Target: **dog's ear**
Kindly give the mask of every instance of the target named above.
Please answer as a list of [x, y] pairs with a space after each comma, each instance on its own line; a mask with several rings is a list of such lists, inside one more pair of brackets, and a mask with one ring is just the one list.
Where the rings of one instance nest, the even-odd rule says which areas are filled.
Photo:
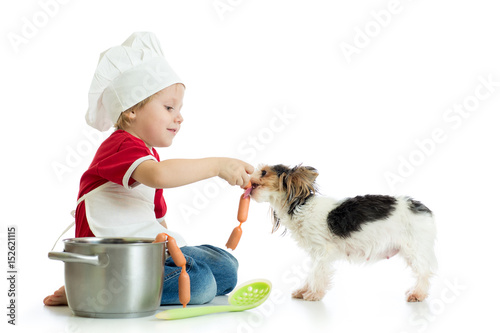
[[292, 216], [296, 207], [302, 204], [312, 195], [316, 193], [316, 188], [315, 181], [318, 175], [317, 169], [311, 167], [298, 165], [280, 176], [280, 191], [285, 191], [286, 195], [286, 202], [289, 207], [288, 213]]

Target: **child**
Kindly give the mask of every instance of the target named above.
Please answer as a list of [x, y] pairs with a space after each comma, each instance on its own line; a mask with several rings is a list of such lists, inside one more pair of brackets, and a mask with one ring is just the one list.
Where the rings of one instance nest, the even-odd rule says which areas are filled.
[[[154, 147], [169, 147], [183, 122], [181, 111], [185, 86], [165, 61], [158, 41], [152, 33], [134, 33], [120, 46], [114, 47], [102, 53], [89, 93], [89, 107], [86, 117], [87, 123], [98, 130], [107, 131], [114, 123], [116, 130], [100, 146], [89, 168], [82, 176], [76, 211], [76, 237], [144, 237], [153, 238], [159, 233], [164, 232], [174, 237], [187, 259], [187, 268], [191, 282], [191, 304], [201, 304], [209, 302], [216, 296], [230, 292], [236, 286], [238, 262], [233, 256], [224, 250], [209, 245], [187, 246], [182, 236], [168, 229], [164, 219], [167, 208], [163, 196], [163, 188], [177, 187], [215, 176], [225, 179], [229, 184], [243, 186], [248, 183], [254, 167], [242, 161], [228, 158], [176, 159], [161, 161]], [[165, 263], [165, 278], [161, 304], [179, 304], [177, 280], [180, 270], [169, 257]], [[57, 291], [43, 300], [45, 305], [68, 304], [63, 286]]]

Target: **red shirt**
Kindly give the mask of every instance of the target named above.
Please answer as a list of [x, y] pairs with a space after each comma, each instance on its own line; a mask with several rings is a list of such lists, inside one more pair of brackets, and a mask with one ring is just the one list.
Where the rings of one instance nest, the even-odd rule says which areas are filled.
[[[153, 156], [159, 162], [159, 156], [154, 148], [149, 149], [142, 140], [122, 130], [116, 130], [99, 147], [93, 160], [87, 171], [82, 175], [80, 183], [79, 198], [102, 185], [110, 181], [125, 186], [130, 186], [136, 182], [129, 174], [132, 172], [131, 167], [137, 160], [149, 155]], [[76, 228], [75, 237], [94, 237], [87, 220], [85, 209], [85, 201], [82, 201], [77, 207], [75, 217]], [[163, 189], [156, 189], [154, 201], [154, 209], [156, 218], [160, 219], [164, 217], [167, 211], [167, 207], [163, 195]], [[128, 179], [127, 184], [123, 184], [124, 179]]]

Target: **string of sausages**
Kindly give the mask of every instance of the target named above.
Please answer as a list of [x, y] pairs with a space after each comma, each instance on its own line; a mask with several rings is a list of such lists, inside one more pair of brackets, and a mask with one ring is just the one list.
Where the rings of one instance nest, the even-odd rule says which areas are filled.
[[[159, 233], [153, 243], [162, 243], [166, 242], [167, 249], [176, 266], [181, 267], [181, 271], [178, 282], [179, 286], [179, 300], [183, 307], [186, 307], [190, 300], [190, 279], [186, 269], [186, 259], [178, 246], [175, 239], [165, 233]], [[246, 192], [240, 196], [237, 218], [240, 224], [235, 228], [233, 230], [226, 244], [226, 247], [233, 250], [237, 247], [242, 235], [242, 231], [241, 226], [247, 219], [250, 201], [250, 197], [246, 190]], [[252, 186], [250, 182], [243, 188], [248, 190]]]
[[[242, 231], [241, 227], [242, 223], [246, 221], [248, 215], [250, 200], [250, 196], [245, 192], [240, 198], [238, 210], [237, 219], [240, 223], [236, 228], [234, 228], [226, 244], [226, 247], [233, 250], [236, 248], [239, 242], [242, 235]], [[248, 189], [253, 185], [249, 182], [243, 189]]]
[[183, 307], [186, 307], [190, 300], [190, 279], [188, 274], [186, 270], [186, 260], [183, 254], [179, 248], [174, 238], [170, 236], [165, 233], [161, 233], [156, 236], [156, 240], [152, 243], [162, 243], [166, 242], [167, 249], [174, 262], [177, 267], [181, 267], [181, 272], [179, 276], [178, 282], [179, 288], [179, 300]]

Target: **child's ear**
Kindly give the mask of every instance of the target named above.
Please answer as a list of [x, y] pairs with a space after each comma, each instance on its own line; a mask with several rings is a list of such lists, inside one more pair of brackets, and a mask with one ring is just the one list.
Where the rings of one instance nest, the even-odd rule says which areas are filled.
[[124, 118], [126, 123], [129, 125], [134, 121], [137, 115], [137, 111], [134, 109], [130, 109], [132, 110], [128, 110], [122, 113], [122, 115]]
[[115, 128], [124, 130], [127, 129], [135, 118], [136, 115], [131, 113], [134, 111], [130, 110], [125, 110], [127, 111], [122, 112], [119, 117], [115, 125]]

